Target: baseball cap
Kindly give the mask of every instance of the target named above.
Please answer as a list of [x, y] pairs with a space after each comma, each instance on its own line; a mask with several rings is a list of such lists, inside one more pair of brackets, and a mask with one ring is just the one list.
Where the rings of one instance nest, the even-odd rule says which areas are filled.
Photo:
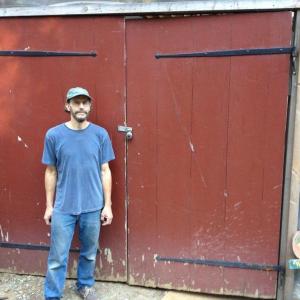
[[85, 89], [81, 87], [73, 87], [75, 88], [70, 88], [67, 93], [66, 98], [67, 102], [68, 101], [73, 98], [77, 96], [85, 96], [89, 98], [91, 101], [92, 97], [88, 94], [90, 93]]

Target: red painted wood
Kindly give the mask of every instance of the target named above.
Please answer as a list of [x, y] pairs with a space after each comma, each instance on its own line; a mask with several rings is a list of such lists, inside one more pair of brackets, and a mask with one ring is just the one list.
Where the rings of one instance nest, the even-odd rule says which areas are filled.
[[[68, 120], [69, 116], [63, 110], [64, 100], [67, 89], [72, 86], [83, 86], [89, 89], [95, 100], [93, 104], [92, 121], [108, 129], [118, 158], [111, 163], [113, 178], [113, 206], [115, 218], [112, 226], [102, 229], [101, 256], [97, 264], [97, 278], [126, 281], [126, 265], [125, 198], [124, 137], [116, 131], [117, 125], [124, 122], [124, 91], [125, 87], [124, 56], [124, 22], [122, 18], [71, 17], [65, 18], [60, 17], [52, 18], [28, 18], [0, 19], [0, 50], [25, 50], [88, 51], [95, 50], [98, 54], [96, 58], [88, 57], [31, 58], [9, 57], [0, 57], [0, 101], [1, 105], [0, 144], [0, 172], [1, 240], [13, 243], [49, 244], [49, 228], [44, 224], [43, 217], [45, 201], [43, 177], [44, 169], [41, 162], [44, 134], [49, 127]], [[0, 268], [19, 272], [44, 273], [46, 253], [39, 251], [0, 249]], [[70, 274], [75, 275], [77, 255], [73, 255], [70, 264]], [[79, 245], [75, 242], [73, 246]]]
[[[231, 64], [230, 114], [228, 128], [228, 144], [227, 179], [228, 195], [226, 209], [226, 230], [225, 259], [234, 261], [257, 262], [263, 264], [277, 264], [280, 233], [281, 206], [286, 117], [289, 64], [289, 56], [270, 56], [268, 57], [246, 57], [232, 59]], [[257, 47], [266, 45], [271, 48], [281, 44], [289, 46], [291, 28], [289, 13], [284, 13], [284, 18], [277, 14], [272, 14], [269, 18], [259, 15], [255, 18], [243, 19], [243, 26], [249, 33], [247, 39], [243, 39], [243, 32], [238, 25], [242, 20], [241, 16], [234, 21], [233, 32], [234, 38], [232, 42], [235, 48], [239, 43], [242, 47]], [[257, 294], [261, 297], [276, 294], [276, 272], [254, 272], [225, 270], [226, 283], [224, 288], [231, 291], [242, 285], [244, 289], [239, 289], [241, 294]], [[259, 289], [255, 288], [256, 282], [268, 282]], [[252, 30], [255, 25], [260, 27], [259, 35]]]
[[[284, 12], [127, 21], [127, 71], [128, 125], [134, 127], [134, 139], [128, 143], [128, 225], [125, 216], [125, 163], [124, 136], [116, 132], [116, 126], [124, 121], [125, 70], [124, 51], [124, 22], [122, 18], [22, 18], [0, 20], [0, 50], [15, 49], [45, 50], [98, 51], [98, 58], [18, 58], [0, 57], [0, 99], [2, 106], [0, 113], [0, 169], [1, 240], [18, 243], [48, 244], [48, 229], [43, 223], [42, 217], [44, 209], [43, 168], [40, 162], [43, 138], [47, 128], [67, 119], [62, 109], [64, 96], [70, 85], [85, 85], [96, 98], [91, 119], [109, 129], [118, 158], [112, 165], [114, 180], [113, 198], [115, 219], [112, 227], [103, 229], [102, 240], [102, 255], [98, 262], [97, 278], [126, 281], [126, 225], [128, 229], [128, 251], [129, 283], [224, 294], [257, 295], [261, 297], [275, 297], [277, 272], [269, 272], [156, 262], [156, 255], [167, 256], [276, 264], [278, 260], [279, 235], [286, 107], [289, 60], [288, 56], [155, 60], [155, 52], [174, 52], [264, 47], [289, 46], [291, 37], [291, 13]], [[41, 251], [0, 249], [0, 269], [20, 272], [44, 273], [46, 253]], [[76, 255], [71, 255], [70, 274], [75, 275]]]
[[128, 183], [129, 199], [128, 222], [128, 265], [131, 284], [137, 284], [215, 293], [257, 296], [271, 298], [275, 296], [277, 273], [162, 262], [154, 260], [157, 255], [170, 257], [218, 260], [264, 264], [277, 264], [280, 232], [281, 193], [283, 176], [284, 143], [288, 88], [289, 55], [221, 58], [169, 59], [155, 60], [154, 54], [228, 49], [290, 46], [291, 34], [291, 12], [283, 12], [166, 19], [158, 20], [132, 20], [127, 22], [128, 125], [134, 127], [134, 138], [128, 145]]

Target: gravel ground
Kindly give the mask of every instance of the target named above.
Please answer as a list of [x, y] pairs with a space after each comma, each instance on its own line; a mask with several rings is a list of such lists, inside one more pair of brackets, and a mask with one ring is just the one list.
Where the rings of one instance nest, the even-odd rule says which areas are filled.
[[[211, 296], [202, 294], [171, 291], [133, 286], [121, 283], [107, 282], [101, 282], [97, 281], [95, 285], [96, 290], [102, 300], [223, 300], [247, 300], [248, 298], [218, 296]], [[19, 275], [10, 273], [0, 273], [0, 300], [44, 300], [43, 295], [44, 276]], [[75, 280], [67, 280], [63, 300], [80, 300], [81, 298], [74, 293]]]
[[[44, 277], [24, 275], [20, 275], [5, 273], [0, 273], [0, 300], [43, 300], [43, 289]], [[158, 289], [153, 289], [129, 286], [121, 283], [101, 282], [97, 282], [95, 287], [102, 300], [161, 300], [166, 292]], [[74, 290], [75, 280], [67, 280], [63, 300], [78, 300], [82, 298], [75, 295]]]

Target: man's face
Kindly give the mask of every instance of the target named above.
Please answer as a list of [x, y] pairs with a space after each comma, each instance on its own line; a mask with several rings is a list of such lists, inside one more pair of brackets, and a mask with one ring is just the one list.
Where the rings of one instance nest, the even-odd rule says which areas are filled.
[[66, 103], [66, 108], [70, 113], [72, 118], [74, 118], [77, 122], [81, 123], [87, 120], [89, 114], [91, 110], [91, 103], [90, 99], [84, 96], [78, 96], [73, 98], [68, 102], [70, 103]]

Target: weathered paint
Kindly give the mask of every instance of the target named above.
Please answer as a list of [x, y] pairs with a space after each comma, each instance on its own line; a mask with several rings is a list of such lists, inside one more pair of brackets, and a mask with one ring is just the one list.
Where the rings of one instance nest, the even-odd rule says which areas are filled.
[[[134, 139], [128, 143], [129, 159], [128, 173], [129, 189], [129, 283], [214, 293], [266, 297], [273, 297], [277, 274], [271, 272], [241, 271], [156, 261], [156, 257], [164, 253], [182, 257], [215, 258], [254, 262], [261, 260], [276, 264], [278, 232], [280, 199], [285, 105], [282, 95], [287, 92], [288, 57], [253, 58], [165, 61], [158, 62], [153, 58], [156, 51], [190, 51], [208, 46], [214, 50], [218, 47], [237, 47], [236, 40], [246, 46], [255, 46], [287, 43], [290, 39], [290, 13], [275, 13], [200, 17], [128, 22], [127, 42], [128, 58], [128, 126], [134, 126]], [[9, 19], [0, 21], [1, 48], [41, 49], [46, 46], [53, 49], [96, 50], [99, 56], [93, 61], [86, 59], [84, 64], [78, 59], [39, 59], [1, 58], [0, 79], [2, 86], [0, 98], [19, 103], [17, 107], [4, 105], [1, 111], [0, 138], [1, 146], [0, 197], [3, 218], [1, 222], [1, 239], [16, 242], [46, 244], [49, 240], [49, 228], [44, 226], [42, 218], [44, 206], [36, 203], [44, 203], [43, 172], [40, 162], [43, 135], [49, 126], [65, 119], [65, 114], [61, 111], [65, 90], [72, 84], [85, 84], [97, 98], [92, 119], [108, 128], [119, 157], [112, 165], [115, 185], [113, 196], [115, 219], [112, 228], [103, 228], [101, 250], [96, 269], [97, 279], [126, 281], [126, 223], [124, 198], [125, 150], [123, 136], [115, 131], [118, 124], [124, 124], [125, 98], [126, 94], [124, 68], [125, 63], [124, 46], [125, 27], [123, 18], [90, 18]], [[45, 272], [46, 252], [38, 251], [1, 249], [0, 269], [18, 272], [41, 273]], [[263, 190], [262, 203], [245, 201], [256, 198], [255, 176], [262, 160], [266, 167], [275, 162], [274, 172], [266, 182], [267, 191]], [[250, 157], [255, 167], [247, 183], [243, 180], [244, 176], [235, 170], [234, 160], [243, 161], [243, 153]], [[268, 158], [258, 155], [269, 153], [267, 148], [261, 148], [259, 143], [264, 136], [277, 151]], [[69, 276], [76, 277], [77, 254], [71, 254]], [[235, 137], [239, 132], [236, 124], [247, 131], [240, 149]], [[261, 214], [253, 215], [258, 210], [256, 206], [268, 208], [266, 222], [261, 226]], [[251, 236], [258, 234], [262, 237], [250, 245], [243, 238], [242, 231]], [[254, 152], [259, 158], [256, 162], [249, 150], [241, 151], [253, 138]], [[257, 282], [262, 285], [267, 277], [272, 291], [253, 288]], [[272, 38], [264, 36], [272, 28], [273, 21], [278, 27]], [[266, 237], [266, 247], [262, 250], [263, 235], [260, 228], [272, 233]], [[268, 87], [275, 87], [272, 95], [268, 95], [261, 84], [267, 82]], [[273, 117], [266, 114], [266, 123], [262, 117], [264, 108], [274, 113]], [[240, 83], [241, 91], [230, 86], [230, 80]], [[230, 155], [232, 164], [227, 174], [224, 168]], [[27, 90], [34, 82], [39, 82], [35, 89]], [[245, 224], [244, 217], [249, 212], [249, 223]], [[242, 105], [245, 90], [249, 94]], [[158, 159], [153, 158], [153, 153], [160, 153]], [[269, 202], [271, 198], [277, 200], [271, 206]], [[225, 173], [229, 186], [224, 184]], [[267, 131], [260, 130], [267, 123]], [[255, 188], [247, 189], [248, 182]], [[242, 190], [247, 190], [250, 195], [244, 195]], [[78, 35], [78, 23], [82, 34]], [[265, 131], [271, 135], [262, 136]], [[260, 30], [252, 30], [260, 25]], [[256, 105], [257, 111], [250, 105]], [[250, 284], [245, 284], [246, 277]], [[57, 39], [61, 35], [64, 39]]]
[[[125, 115], [124, 106], [125, 75], [124, 64], [124, 18], [73, 17], [71, 18], [36, 18], [0, 19], [0, 49], [15, 49], [79, 51], [97, 51], [97, 57], [48, 57], [42, 58], [0, 57], [0, 101], [2, 108], [0, 114], [0, 186], [1, 228], [0, 240], [5, 242], [44, 245], [49, 244], [49, 227], [44, 224], [43, 215], [45, 207], [44, 176], [44, 167], [41, 162], [44, 135], [48, 128], [68, 120], [69, 116], [63, 111], [65, 94], [69, 87], [78, 85], [88, 88], [94, 99], [91, 120], [108, 129], [118, 158], [111, 164], [113, 179], [113, 207], [115, 218], [111, 226], [102, 227], [100, 248], [111, 249], [113, 264], [106, 259], [105, 253], [101, 252], [103, 264], [98, 278], [104, 278], [108, 275], [111, 280], [117, 273], [124, 282], [126, 278], [126, 266], [122, 263], [126, 258], [125, 205], [125, 170], [124, 159], [125, 155], [124, 138], [116, 130], [118, 124], [124, 122]], [[12, 258], [17, 272], [38, 273], [45, 274], [45, 264], [41, 265], [39, 261], [46, 260], [47, 252], [43, 251], [6, 249], [0, 249], [0, 269], [5, 270], [10, 268]], [[76, 276], [75, 270], [78, 254], [74, 253], [70, 259], [70, 276]], [[78, 242], [74, 241], [72, 247], [78, 246]], [[100, 261], [98, 255], [97, 267]]]
[[290, 45], [292, 16], [291, 12], [279, 13], [248, 14], [153, 20], [127, 20], [128, 92], [128, 124], [134, 128], [134, 139], [129, 143], [128, 174], [129, 205], [128, 216], [128, 264], [131, 284], [154, 283], [157, 287], [266, 298], [274, 298], [276, 293], [277, 271], [261, 271], [155, 261], [156, 255], [179, 258], [194, 258], [277, 265], [280, 231], [281, 189], [283, 174], [289, 69], [289, 55], [233, 57], [229, 58], [205, 58], [156, 60], [154, 54], [159, 53], [171, 53], [270, 47]]

